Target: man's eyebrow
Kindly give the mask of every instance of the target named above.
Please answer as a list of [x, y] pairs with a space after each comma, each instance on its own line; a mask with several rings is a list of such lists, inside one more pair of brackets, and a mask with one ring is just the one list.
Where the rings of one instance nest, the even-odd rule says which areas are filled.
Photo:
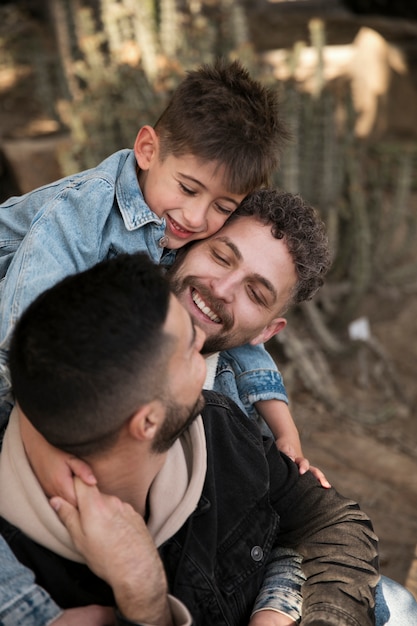
[[257, 282], [262, 284], [271, 294], [273, 297], [275, 303], [277, 299], [277, 292], [275, 288], [271, 282], [263, 276], [256, 273], [252, 275], [253, 277]]
[[[183, 178], [197, 185], [201, 188], [207, 191], [207, 187], [199, 180], [189, 175], [182, 172], [178, 172], [178, 176], [179, 175]], [[237, 207], [238, 207], [240, 203], [236, 200], [235, 199], [228, 196], [222, 196], [222, 199], [226, 200], [232, 203]]]
[[[261, 275], [257, 273], [253, 273], [252, 276], [254, 280], [261, 284], [270, 292], [274, 299], [274, 303], [277, 299], [277, 292], [274, 286], [268, 279]], [[216, 238], [217, 241], [220, 241], [229, 247], [229, 248], [238, 261], [243, 260], [242, 254], [239, 249], [227, 236], [221, 236]]]
[[224, 236], [218, 236], [220, 237], [216, 237], [216, 240], [221, 242], [227, 245], [238, 261], [243, 260], [242, 254], [241, 253], [239, 249], [228, 237]]

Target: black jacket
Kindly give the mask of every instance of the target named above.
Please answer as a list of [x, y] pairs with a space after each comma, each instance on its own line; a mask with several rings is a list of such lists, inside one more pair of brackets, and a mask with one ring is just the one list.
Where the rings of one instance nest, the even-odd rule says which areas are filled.
[[[300, 476], [296, 465], [287, 457], [278, 452], [272, 440], [262, 439], [256, 426], [229, 400], [212, 392], [205, 392], [206, 406], [203, 413], [207, 444], [208, 468], [203, 492], [197, 508], [180, 530], [159, 549], [167, 574], [170, 592], [186, 604], [197, 626], [247, 626], [253, 605], [264, 575], [265, 563], [274, 544], [296, 547], [304, 558], [303, 569], [308, 581], [303, 586], [303, 625], [326, 626], [366, 626], [374, 624], [374, 589], [378, 579], [377, 566], [377, 540], [368, 517], [361, 511], [356, 503], [342, 497], [333, 489], [323, 489], [310, 473]], [[110, 589], [84, 566], [66, 560], [37, 545], [2, 519], [0, 530], [20, 561], [35, 571], [38, 581], [61, 607], [66, 608], [94, 603], [107, 605], [114, 602]]]

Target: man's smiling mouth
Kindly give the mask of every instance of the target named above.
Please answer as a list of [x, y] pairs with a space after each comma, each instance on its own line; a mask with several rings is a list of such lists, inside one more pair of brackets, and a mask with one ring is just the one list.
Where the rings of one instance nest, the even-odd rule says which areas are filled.
[[191, 293], [193, 301], [198, 308], [203, 313], [213, 322], [219, 324], [222, 320], [218, 316], [206, 303], [197, 292], [193, 289]]

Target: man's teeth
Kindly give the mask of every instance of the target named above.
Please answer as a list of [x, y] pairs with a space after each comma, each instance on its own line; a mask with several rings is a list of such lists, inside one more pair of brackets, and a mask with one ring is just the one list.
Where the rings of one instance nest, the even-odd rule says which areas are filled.
[[192, 293], [192, 297], [193, 301], [200, 310], [212, 321], [216, 323], [220, 323], [221, 319], [211, 310], [195, 291]]

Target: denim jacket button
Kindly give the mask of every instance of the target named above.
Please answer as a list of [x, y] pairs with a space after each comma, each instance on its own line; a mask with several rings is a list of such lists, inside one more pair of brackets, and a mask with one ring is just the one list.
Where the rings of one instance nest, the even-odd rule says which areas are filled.
[[254, 546], [251, 550], [251, 555], [252, 559], [256, 562], [261, 561], [263, 557], [263, 551], [261, 547], [259, 546]]
[[168, 237], [165, 235], [161, 237], [158, 242], [158, 246], [162, 248], [162, 247], [166, 247], [166, 246], [168, 243]]

